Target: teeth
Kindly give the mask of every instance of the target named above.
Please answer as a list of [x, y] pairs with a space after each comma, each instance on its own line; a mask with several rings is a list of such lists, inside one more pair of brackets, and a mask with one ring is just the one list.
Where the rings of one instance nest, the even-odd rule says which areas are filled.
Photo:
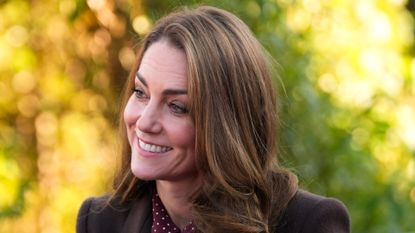
[[166, 147], [158, 146], [150, 144], [144, 143], [143, 141], [139, 140], [139, 146], [144, 150], [149, 152], [158, 153], [163, 153], [170, 150], [172, 149], [170, 147]]

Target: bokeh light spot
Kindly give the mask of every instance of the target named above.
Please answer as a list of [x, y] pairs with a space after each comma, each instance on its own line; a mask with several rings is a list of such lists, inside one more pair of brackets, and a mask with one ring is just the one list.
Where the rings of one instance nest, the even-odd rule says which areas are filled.
[[249, 1], [246, 6], [246, 11], [251, 17], [256, 18], [260, 16], [261, 14], [261, 9], [257, 2], [255, 1]]
[[37, 138], [40, 144], [46, 146], [50, 146], [56, 143], [56, 135], [58, 127], [58, 122], [57, 118], [55, 114], [51, 112], [43, 112], [36, 118], [35, 123], [35, 127], [37, 135]]
[[130, 70], [135, 61], [135, 54], [133, 50], [129, 47], [125, 47], [121, 49], [119, 53], [119, 61], [120, 61], [122, 65], [125, 70]]
[[22, 71], [18, 73], [13, 77], [12, 84], [13, 88], [16, 92], [25, 94], [31, 92], [34, 88], [36, 84], [36, 80], [33, 76], [29, 71]]
[[331, 74], [327, 73], [320, 76], [320, 78], [318, 80], [318, 86], [325, 92], [326, 92], [330, 93], [335, 91], [337, 87], [337, 83], [334, 76]]
[[8, 43], [14, 47], [19, 47], [23, 45], [27, 42], [29, 36], [27, 31], [25, 27], [18, 25], [14, 25], [16, 26], [12, 26], [6, 33], [6, 39]]
[[71, 14], [76, 8], [77, 6], [77, 1], [69, 0], [60, 0], [59, 3], [59, 9], [62, 14], [67, 15]]
[[309, 28], [311, 20], [311, 17], [309, 12], [303, 9], [293, 7], [288, 9], [287, 14], [287, 25], [292, 31], [297, 32], [303, 32], [308, 28]]
[[87, 0], [87, 5], [93, 10], [98, 11], [102, 10], [105, 6], [106, 4], [106, 0]]
[[145, 15], [141, 15], [134, 18], [133, 21], [132, 25], [134, 29], [138, 34], [143, 35], [149, 32], [151, 25], [150, 21]]
[[18, 109], [21, 114], [26, 117], [33, 117], [39, 109], [40, 106], [40, 102], [37, 96], [35, 95], [28, 95], [21, 97], [17, 104]]

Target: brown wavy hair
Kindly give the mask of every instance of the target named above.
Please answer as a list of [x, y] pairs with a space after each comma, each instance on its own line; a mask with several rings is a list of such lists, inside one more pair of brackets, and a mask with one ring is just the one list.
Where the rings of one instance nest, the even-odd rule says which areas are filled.
[[[204, 6], [193, 9], [185, 8], [165, 16], [157, 22], [151, 32], [145, 37], [139, 50], [136, 64], [131, 73], [126, 85], [122, 106], [124, 108], [134, 84], [134, 78], [146, 50], [154, 43], [165, 38], [185, 53], [188, 63], [187, 72], [188, 82], [189, 108], [195, 127], [195, 153], [197, 166], [203, 177], [202, 188], [195, 194], [193, 204], [194, 220], [200, 232], [274, 232], [276, 224], [287, 204], [297, 189], [297, 177], [277, 164], [277, 139], [278, 121], [275, 96], [271, 79], [271, 63], [268, 55], [245, 24], [233, 14], [217, 8]], [[130, 168], [131, 152], [121, 114], [120, 121], [120, 130], [122, 143], [121, 154], [122, 162], [114, 181], [114, 197], [119, 196], [124, 202], [138, 196], [147, 182], [140, 180], [133, 175]]]

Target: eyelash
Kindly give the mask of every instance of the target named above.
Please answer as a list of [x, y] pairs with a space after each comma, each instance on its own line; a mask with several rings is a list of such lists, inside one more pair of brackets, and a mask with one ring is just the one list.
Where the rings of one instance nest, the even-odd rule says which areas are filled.
[[184, 114], [188, 113], [188, 109], [185, 107], [183, 107], [179, 105], [174, 103], [170, 103], [169, 106], [173, 113], [174, 112], [176, 114]]
[[[188, 109], [184, 106], [180, 106], [180, 105], [173, 102], [172, 102], [168, 104], [169, 107], [174, 114], [186, 114], [188, 113]], [[134, 94], [137, 99], [144, 99], [148, 98], [142, 90], [138, 88], [132, 88], [132, 90], [131, 90]]]
[[144, 93], [141, 89], [135, 88], [133, 88], [132, 91], [138, 99], [141, 99], [146, 98]]

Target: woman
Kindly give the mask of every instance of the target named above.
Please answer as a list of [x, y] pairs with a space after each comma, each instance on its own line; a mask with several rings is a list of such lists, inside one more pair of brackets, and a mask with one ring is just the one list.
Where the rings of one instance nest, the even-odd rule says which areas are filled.
[[336, 200], [297, 190], [297, 180], [295, 176], [277, 165], [276, 156], [277, 123], [276, 104], [270, 76], [270, 67], [263, 49], [245, 24], [231, 13], [212, 7], [200, 7], [192, 10], [185, 9], [171, 14], [159, 20], [145, 39], [138, 55], [137, 63], [128, 80], [124, 101], [123, 123], [120, 128], [124, 143], [121, 168], [114, 182], [114, 193], [110, 196], [89, 199], [84, 202], [79, 212], [77, 222], [77, 232], [276, 232], [349, 232], [349, 217], [343, 204]]

